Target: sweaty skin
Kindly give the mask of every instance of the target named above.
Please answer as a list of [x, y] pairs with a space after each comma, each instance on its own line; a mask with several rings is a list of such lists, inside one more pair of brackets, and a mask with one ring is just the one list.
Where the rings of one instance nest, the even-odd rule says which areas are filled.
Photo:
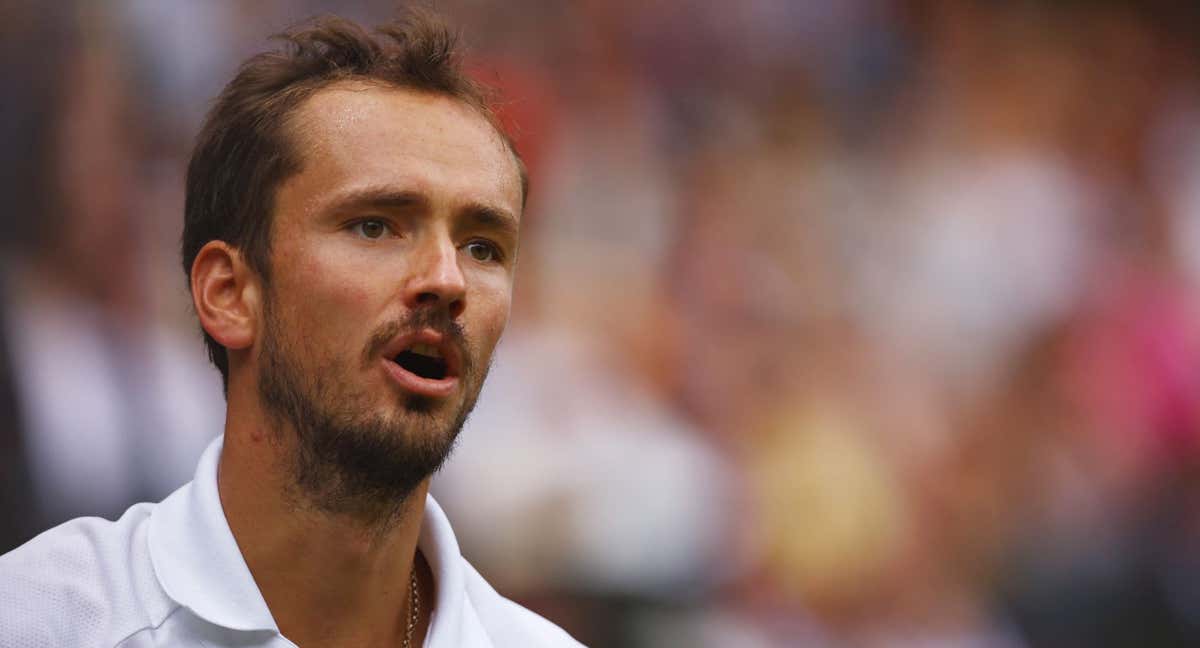
[[[473, 401], [510, 311], [522, 192], [516, 161], [490, 123], [472, 108], [451, 98], [363, 83], [343, 83], [318, 91], [297, 110], [288, 128], [304, 159], [301, 171], [277, 190], [271, 241], [270, 292], [235, 251], [216, 241], [205, 247], [194, 266], [193, 292], [204, 329], [230, 350], [228, 411], [218, 481], [224, 511], [252, 574], [283, 634], [299, 646], [398, 646], [403, 643], [407, 594], [429, 483], [427, 476], [387, 523], [310, 507], [296, 500], [288, 467], [295, 436], [264, 408], [257, 389], [263, 333], [263, 302], [269, 298], [291, 361], [320, 377], [325, 403], [396, 425], [403, 435], [444, 435]], [[445, 397], [425, 398], [419, 411], [380, 358], [363, 358], [373, 333], [420, 307], [445, 309], [466, 335], [464, 352], [480, 371], [478, 381], [459, 380]], [[414, 646], [424, 641], [435, 593], [427, 564], [417, 559], [422, 606]]]

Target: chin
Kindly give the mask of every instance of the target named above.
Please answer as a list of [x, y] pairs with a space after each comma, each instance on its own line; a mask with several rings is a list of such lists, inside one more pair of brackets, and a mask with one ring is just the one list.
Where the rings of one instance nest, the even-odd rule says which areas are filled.
[[405, 400], [403, 407], [408, 412], [420, 414], [432, 414], [444, 406], [444, 403], [438, 399], [420, 395], [409, 395]]

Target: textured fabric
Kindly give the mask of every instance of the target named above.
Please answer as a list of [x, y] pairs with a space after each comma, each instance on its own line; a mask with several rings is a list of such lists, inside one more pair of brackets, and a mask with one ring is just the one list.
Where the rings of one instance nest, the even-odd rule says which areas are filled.
[[[218, 438], [205, 452], [193, 481], [160, 503], [135, 505], [114, 523], [97, 518], [78, 519], [52, 529], [0, 559], [0, 648], [138, 648], [167, 647], [198, 648], [295, 646], [280, 633], [242, 557], [220, 507], [216, 477], [222, 439]], [[581, 646], [562, 630], [499, 595], [462, 557], [448, 520], [433, 498], [428, 498], [419, 546], [434, 572], [437, 594], [425, 648], [548, 648]]]

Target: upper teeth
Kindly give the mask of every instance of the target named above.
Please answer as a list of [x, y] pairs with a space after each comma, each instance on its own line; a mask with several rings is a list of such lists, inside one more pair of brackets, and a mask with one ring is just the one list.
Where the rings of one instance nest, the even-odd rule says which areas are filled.
[[437, 358], [441, 358], [441, 353], [435, 346], [428, 344], [422, 344], [414, 344], [410, 349], [411, 352], [418, 354]]

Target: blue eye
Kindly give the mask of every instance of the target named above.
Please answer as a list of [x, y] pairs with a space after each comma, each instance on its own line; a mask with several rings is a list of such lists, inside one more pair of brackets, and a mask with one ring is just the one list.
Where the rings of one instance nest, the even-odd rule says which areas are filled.
[[354, 224], [352, 229], [362, 237], [368, 239], [378, 239], [383, 237], [386, 233], [388, 228], [381, 220], [365, 220]]
[[467, 244], [466, 248], [468, 253], [474, 260], [482, 262], [490, 262], [499, 261], [501, 255], [495, 245], [484, 241], [474, 241]]

